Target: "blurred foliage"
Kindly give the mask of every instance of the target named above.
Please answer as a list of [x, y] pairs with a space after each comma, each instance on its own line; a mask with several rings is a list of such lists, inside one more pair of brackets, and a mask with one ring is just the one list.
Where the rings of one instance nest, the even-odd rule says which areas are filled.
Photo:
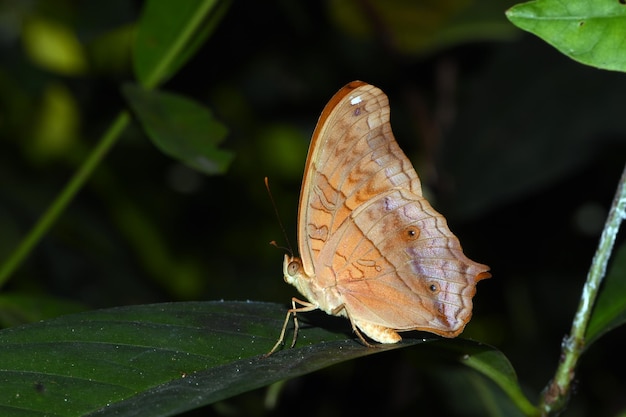
[[[208, 106], [230, 133], [220, 147], [236, 155], [226, 175], [208, 177], [160, 153], [136, 124], [129, 129], [59, 221], [3, 289], [0, 319], [7, 326], [77, 310], [167, 301], [233, 299], [287, 302], [296, 292], [282, 281], [282, 251], [268, 244], [272, 240], [287, 246], [262, 181], [267, 176], [289, 239], [294, 245], [298, 195], [308, 140], [325, 102], [344, 84], [357, 78], [381, 87], [390, 97], [393, 129], [400, 144], [413, 161], [434, 206], [444, 213], [472, 259], [491, 265], [494, 279], [479, 284], [474, 317], [463, 336], [496, 345], [511, 361], [532, 400], [553, 374], [562, 338], [568, 329], [626, 153], [626, 121], [619, 115], [626, 86], [621, 75], [579, 66], [537, 39], [508, 29], [504, 12], [513, 1], [414, 2], [421, 12], [410, 13], [412, 1], [318, 2], [233, 2], [219, 23], [210, 22], [211, 36], [199, 52], [162, 87]], [[133, 80], [130, 52], [142, 1], [77, 2], [68, 0], [0, 1], [0, 260], [5, 259], [67, 181], [125, 103], [120, 86]], [[275, 410], [264, 410], [262, 389], [198, 412], [219, 415], [336, 415], [359, 412], [412, 415], [486, 415], [476, 398], [489, 382], [452, 364], [442, 368], [404, 349], [349, 362], [284, 384]], [[584, 356], [578, 376], [580, 385], [565, 416], [613, 415], [626, 409], [624, 360], [614, 361], [626, 347], [622, 327], [599, 341]], [[37, 299], [46, 300], [39, 316], [32, 312]], [[19, 299], [28, 314], [19, 314]]]
[[214, 118], [210, 111], [204, 107], [183, 97], [162, 92], [146, 91], [132, 84], [128, 84], [123, 87], [124, 93], [136, 117], [142, 124], [146, 133], [163, 153], [182, 162], [191, 168], [208, 175], [224, 173], [233, 159], [232, 153], [218, 149], [216, 145], [222, 142], [227, 135], [228, 131], [226, 127]]
[[502, 11], [493, 5], [497, 3], [492, 1], [482, 2], [463, 0], [423, 0], [418, 2], [409, 0], [400, 0], [365, 2], [357, 0], [329, 0], [328, 5], [329, 14], [340, 28], [348, 34], [357, 38], [379, 39], [387, 43], [389, 47], [400, 53], [422, 55], [449, 47], [479, 41], [504, 40], [514, 37], [516, 33], [515, 28], [502, 19]]

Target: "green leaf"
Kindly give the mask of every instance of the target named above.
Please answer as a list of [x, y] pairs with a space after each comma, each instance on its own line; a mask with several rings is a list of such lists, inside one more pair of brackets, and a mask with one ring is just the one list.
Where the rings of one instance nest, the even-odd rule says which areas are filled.
[[581, 63], [604, 69], [622, 71], [626, 71], [626, 5], [617, 0], [604, 1], [573, 0], [569, 1], [551, 0], [539, 0], [516, 5], [507, 11], [506, 15], [515, 25], [538, 36], [567, 56]]
[[615, 253], [613, 261], [596, 302], [585, 336], [586, 340], [586, 347], [588, 347], [609, 331], [626, 323], [626, 244], [623, 244]]
[[209, 109], [195, 102], [184, 97], [169, 93], [153, 91], [147, 91], [135, 85], [128, 84], [123, 87], [123, 92], [152, 142], [164, 153], [179, 160], [189, 166], [207, 174], [216, 174], [225, 172], [234, 157], [232, 153], [218, 149], [217, 145], [223, 141], [227, 134], [227, 128], [214, 118]]
[[497, 385], [483, 375], [479, 374], [472, 369], [466, 368], [452, 368], [435, 375], [437, 383], [442, 386], [445, 391], [442, 395], [451, 409], [446, 415], [471, 416], [491, 416], [524, 417], [537, 415], [533, 409], [533, 414], [524, 413]]
[[[510, 399], [523, 414], [529, 416], [538, 415], [537, 409], [525, 396], [518, 382], [517, 376], [514, 369], [509, 360], [505, 357], [503, 353], [488, 345], [475, 342], [469, 340], [458, 339], [452, 344], [448, 341], [439, 341], [431, 343], [421, 348], [432, 350], [431, 357], [436, 354], [443, 355], [449, 359], [457, 361], [481, 373], [499, 387]], [[484, 388], [477, 382], [480, 389]]]
[[469, 353], [465, 353], [462, 360], [465, 365], [478, 371], [490, 379], [505, 392], [523, 413], [528, 416], [537, 415], [539, 414], [537, 409], [526, 397], [522, 391], [517, 379], [516, 374], [511, 364], [501, 351], [489, 348], [477, 346], [472, 349], [468, 348]]
[[239, 394], [243, 392], [358, 357], [423, 342], [427, 339], [408, 340], [398, 344], [369, 348], [362, 345], [353, 337], [346, 338], [344, 331], [351, 331], [347, 321], [338, 320], [344, 325], [339, 333], [305, 324], [309, 314], [301, 316], [301, 328], [295, 349], [286, 348], [268, 357], [263, 357], [277, 340], [287, 307], [276, 304], [253, 302], [188, 302], [125, 307], [87, 312], [0, 331], [0, 415], [56, 416], [108, 415], [123, 416], [169, 416]]
[[[460, 360], [494, 380], [506, 380], [510, 384], [516, 384], [510, 365], [494, 348], [463, 339], [446, 340], [414, 338], [410, 333], [398, 344], [378, 345], [374, 348], [364, 346], [353, 336], [347, 320], [328, 316], [320, 312], [299, 315], [301, 325], [296, 347], [279, 350], [269, 357], [264, 357], [276, 341], [284, 320], [286, 307], [278, 304], [254, 302], [224, 302], [217, 301], [141, 305], [86, 312], [0, 331], [0, 411], [1, 415], [54, 416], [170, 416], [249, 391], [269, 384], [315, 371], [341, 362], [376, 353], [420, 344], [419, 354], [432, 366], [434, 357], [440, 356]], [[323, 327], [309, 323], [323, 323]], [[289, 330], [287, 340], [293, 335]]]
[[227, 9], [231, 1], [205, 0], [189, 2], [181, 2], [157, 0], [148, 0], [145, 4], [139, 23], [133, 58], [135, 73], [138, 79], [143, 86], [150, 89], [162, 83], [179, 69], [197, 50], [215, 28]]

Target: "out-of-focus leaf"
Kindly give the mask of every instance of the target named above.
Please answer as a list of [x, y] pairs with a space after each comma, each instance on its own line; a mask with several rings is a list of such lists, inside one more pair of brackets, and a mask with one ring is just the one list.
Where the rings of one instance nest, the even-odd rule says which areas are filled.
[[600, 337], [613, 329], [626, 323], [626, 245], [622, 245], [615, 253], [608, 273], [604, 281], [603, 287], [597, 299], [586, 333], [586, 347], [588, 347], [600, 338]]
[[135, 46], [134, 65], [136, 75], [141, 84], [147, 88], [152, 88], [163, 82], [172, 75], [193, 55], [215, 28], [223, 16], [230, 2], [225, 0], [205, 0], [189, 2], [178, 2], [154, 0], [147, 0], [145, 4], [140, 18]]
[[497, 40], [510, 39], [515, 33], [502, 14], [502, 7], [499, 2], [458, 0], [436, 0], [415, 2], [411, 0], [394, 0], [382, 2], [362, 2], [351, 0], [336, 0], [329, 3], [329, 10], [338, 26], [355, 37], [364, 38], [379, 37], [401, 52], [409, 54], [421, 54], [463, 43], [482, 40]]
[[23, 28], [23, 38], [25, 49], [31, 59], [38, 65], [48, 70], [66, 75], [75, 75], [84, 73], [87, 68], [86, 58], [83, 49], [75, 35], [69, 28], [58, 22], [38, 17], [31, 17], [25, 21]]
[[88, 51], [92, 69], [95, 73], [102, 74], [122, 74], [125, 76], [131, 72], [132, 58], [132, 49], [135, 39], [136, 29], [134, 25], [130, 24], [118, 27], [103, 34], [90, 42]]
[[23, 148], [28, 153], [36, 160], [47, 160], [67, 156], [71, 148], [76, 142], [79, 134], [80, 118], [79, 106], [69, 89], [62, 84], [52, 83], [44, 89], [38, 116], [33, 121], [32, 141], [28, 141]]
[[599, 1], [575, 0], [566, 1], [554, 0], [537, 0], [514, 6], [505, 13], [512, 23], [521, 28], [536, 35], [565, 55], [581, 63], [603, 69], [622, 71], [626, 71], [626, 5], [621, 1], [616, 0], [612, 1], [603, 0]]
[[[307, 151], [308, 141], [309, 138], [304, 137], [302, 131], [287, 125], [273, 124], [264, 128], [258, 140], [258, 152], [248, 156], [259, 161], [266, 161], [267, 169], [270, 174], [276, 174], [294, 177], [298, 177], [302, 175], [303, 165], [303, 158]], [[256, 163], [252, 159], [249, 163]]]
[[231, 152], [218, 149], [217, 145], [223, 141], [227, 133], [227, 128], [214, 118], [209, 109], [191, 100], [174, 94], [154, 91], [147, 91], [134, 85], [128, 84], [122, 89], [136, 115], [142, 124], [146, 132], [155, 145], [164, 153], [179, 160], [189, 166], [207, 174], [216, 174], [225, 172], [234, 156]]

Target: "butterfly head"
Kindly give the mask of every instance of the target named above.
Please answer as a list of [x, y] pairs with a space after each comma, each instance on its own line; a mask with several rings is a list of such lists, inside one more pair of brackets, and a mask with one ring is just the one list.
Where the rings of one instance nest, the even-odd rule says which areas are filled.
[[301, 258], [296, 257], [285, 254], [283, 266], [284, 281], [292, 285], [314, 305], [319, 305], [320, 292], [320, 288], [317, 286], [316, 281], [313, 277], [306, 274]]
[[291, 256], [285, 253], [283, 267], [284, 281], [292, 285], [296, 285], [298, 278], [303, 273], [303, 267], [301, 259], [297, 257]]

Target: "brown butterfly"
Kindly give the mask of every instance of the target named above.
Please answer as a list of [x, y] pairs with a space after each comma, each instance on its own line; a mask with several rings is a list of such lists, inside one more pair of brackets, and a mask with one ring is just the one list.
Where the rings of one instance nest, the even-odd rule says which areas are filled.
[[472, 316], [472, 302], [477, 282], [490, 277], [489, 267], [470, 260], [463, 253], [458, 238], [449, 230], [445, 218], [435, 210], [423, 196], [420, 181], [411, 163], [399, 147], [392, 133], [388, 98], [379, 88], [354, 80], [335, 94], [323, 110], [313, 134], [306, 163], [299, 204], [298, 227], [299, 258], [285, 255], [283, 269], [285, 282], [295, 286], [308, 301], [293, 299], [278, 341], [269, 354], [275, 351], [283, 341], [290, 314], [294, 315], [294, 345], [298, 327], [296, 313], [320, 309], [331, 315], [348, 317], [358, 337], [369, 346], [362, 334], [380, 343], [396, 343], [402, 339], [397, 332], [415, 330], [427, 331], [446, 337], [454, 337], [460, 334]]

